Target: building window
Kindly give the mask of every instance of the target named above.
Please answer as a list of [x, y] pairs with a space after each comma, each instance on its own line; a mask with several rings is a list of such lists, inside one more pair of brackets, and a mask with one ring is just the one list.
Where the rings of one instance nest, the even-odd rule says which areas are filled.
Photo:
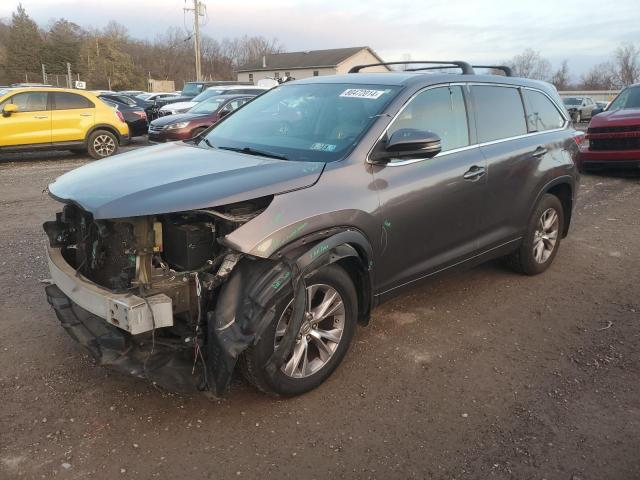
[[279, 72], [274, 72], [274, 77], [275, 79], [279, 79], [280, 77], [280, 76]]
[[252, 73], [250, 73], [249, 76], [249, 81], [252, 82], [254, 81], [254, 77]]
[[313, 76], [319, 76], [319, 72], [318, 70], [314, 70], [313, 72]]

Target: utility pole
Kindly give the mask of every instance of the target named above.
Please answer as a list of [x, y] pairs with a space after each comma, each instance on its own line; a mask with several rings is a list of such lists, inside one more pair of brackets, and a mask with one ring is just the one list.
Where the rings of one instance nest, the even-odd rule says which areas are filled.
[[199, 17], [204, 15], [206, 5], [200, 0], [193, 0], [193, 8], [184, 8], [185, 11], [192, 11], [194, 15], [194, 41], [195, 59], [196, 81], [200, 81], [202, 79], [201, 66], [200, 37], [200, 32]]
[[68, 88], [72, 88], [71, 66], [71, 65], [68, 61], [67, 63], [67, 78]]
[[47, 77], [45, 64], [41, 64], [42, 68], [42, 70], [43, 84], [47, 84]]

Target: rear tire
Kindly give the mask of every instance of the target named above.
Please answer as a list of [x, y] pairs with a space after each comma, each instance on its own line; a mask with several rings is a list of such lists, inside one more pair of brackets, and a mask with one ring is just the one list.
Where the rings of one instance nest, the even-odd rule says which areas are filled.
[[536, 275], [545, 271], [552, 263], [558, 251], [564, 226], [564, 215], [562, 203], [555, 195], [545, 194], [538, 203], [533, 214], [530, 218], [525, 236], [518, 250], [508, 257], [509, 264], [517, 272], [528, 275]]
[[[318, 314], [315, 320], [306, 319], [303, 324], [297, 341], [292, 353], [285, 361], [284, 365], [273, 374], [266, 371], [265, 364], [273, 353], [278, 339], [282, 337], [293, 298], [288, 298], [277, 305], [275, 318], [255, 345], [248, 348], [241, 357], [239, 364], [244, 377], [252, 384], [264, 393], [286, 396], [293, 396], [305, 393], [317, 387], [326, 380], [342, 361], [348, 349], [355, 330], [358, 308], [356, 291], [348, 274], [339, 266], [332, 264], [321, 269], [306, 281], [307, 291], [311, 298], [311, 312]], [[329, 303], [327, 307], [329, 312], [335, 311], [332, 315], [320, 316], [321, 308], [325, 300]], [[298, 363], [293, 359], [298, 351]]]
[[112, 133], [106, 130], [96, 130], [89, 135], [87, 143], [88, 152], [93, 159], [101, 159], [116, 154], [119, 146], [117, 137]]

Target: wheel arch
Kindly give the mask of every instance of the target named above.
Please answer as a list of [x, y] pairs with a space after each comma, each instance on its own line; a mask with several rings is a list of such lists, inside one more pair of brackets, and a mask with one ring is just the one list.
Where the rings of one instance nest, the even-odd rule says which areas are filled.
[[369, 323], [371, 311], [374, 307], [373, 284], [373, 250], [369, 241], [361, 231], [351, 228], [345, 227], [327, 230], [306, 235], [289, 244], [274, 254], [271, 258], [295, 257], [306, 252], [318, 252], [322, 253], [329, 251], [334, 253], [325, 257], [324, 265], [335, 263], [343, 268], [349, 276], [353, 283], [357, 293], [358, 305], [358, 322], [364, 325]]
[[555, 179], [545, 185], [538, 195], [532, 207], [533, 210], [544, 194], [550, 194], [556, 196], [560, 201], [563, 207], [563, 212], [564, 222], [562, 234], [562, 238], [566, 237], [568, 233], [571, 221], [574, 202], [574, 187], [572, 177], [568, 176], [563, 176]]
[[95, 132], [99, 130], [105, 130], [115, 135], [117, 140], [120, 145], [122, 144], [122, 137], [116, 128], [111, 125], [107, 124], [98, 124], [91, 127], [86, 134], [84, 142], [86, 147], [88, 147], [89, 141], [89, 137]]

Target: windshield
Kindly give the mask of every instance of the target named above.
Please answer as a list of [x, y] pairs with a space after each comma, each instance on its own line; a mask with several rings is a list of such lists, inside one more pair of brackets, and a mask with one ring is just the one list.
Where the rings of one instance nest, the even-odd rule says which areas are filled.
[[153, 94], [147, 93], [143, 94], [141, 94], [136, 96], [136, 98], [140, 99], [145, 100], [153, 96]]
[[563, 98], [563, 103], [566, 105], [580, 105], [582, 102], [582, 98], [570, 97], [565, 97], [567, 98]]
[[208, 114], [214, 113], [216, 111], [225, 103], [225, 99], [217, 98], [213, 98], [199, 103], [195, 106], [188, 110], [189, 113]]
[[259, 150], [285, 157], [292, 160], [329, 162], [343, 158], [359, 140], [400, 89], [396, 86], [345, 84], [322, 84], [312, 83], [283, 85], [258, 97], [218, 124], [201, 142], [218, 148]]
[[634, 86], [636, 87], [631, 87], [624, 90], [614, 99], [608, 109], [609, 111], [619, 109], [636, 109], [640, 108], [640, 86]]
[[202, 91], [203, 85], [202, 83], [186, 83], [181, 93], [181, 95], [186, 96], [190, 96], [194, 97]]

